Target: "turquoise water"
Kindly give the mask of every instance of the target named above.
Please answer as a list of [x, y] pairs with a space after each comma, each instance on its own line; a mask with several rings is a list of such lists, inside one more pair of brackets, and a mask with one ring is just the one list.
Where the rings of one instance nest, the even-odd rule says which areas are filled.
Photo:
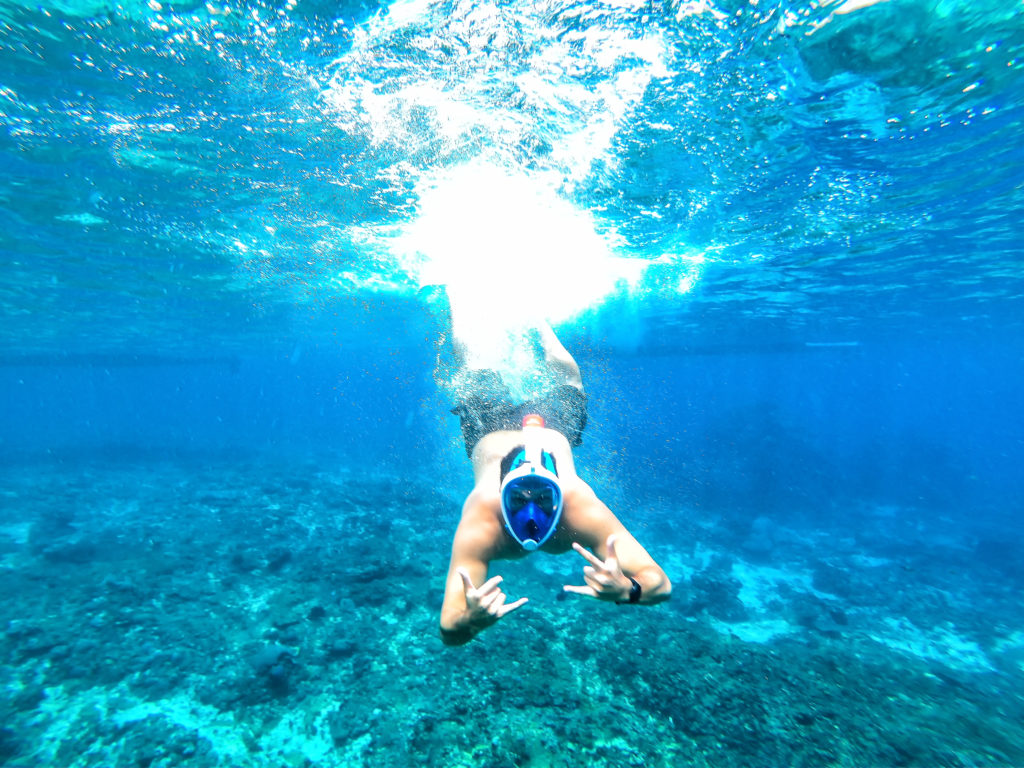
[[[1024, 181], [1024, 17], [1010, 2], [685, 3], [610, 2], [189, 4], [70, 2], [0, 4], [0, 611], [0, 764], [15, 766], [628, 766], [1007, 766], [1024, 764], [1024, 619], [1021, 560]], [[558, 598], [583, 565], [570, 555], [497, 564], [510, 595], [531, 602], [462, 649], [442, 646], [436, 626], [452, 533], [472, 480], [449, 399], [446, 301], [469, 314], [479, 356], [508, 328], [548, 319], [581, 365], [591, 410], [577, 468], [666, 569], [675, 586], [672, 602], [644, 610]]]

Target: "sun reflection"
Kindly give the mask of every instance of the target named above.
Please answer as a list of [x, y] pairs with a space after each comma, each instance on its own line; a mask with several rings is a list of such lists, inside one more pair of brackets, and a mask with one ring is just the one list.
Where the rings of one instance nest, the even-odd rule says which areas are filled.
[[422, 181], [418, 190], [420, 203], [417, 217], [404, 229], [396, 247], [410, 272], [417, 275], [421, 285], [446, 285], [451, 301], [481, 316], [479, 321], [507, 328], [568, 319], [622, 287], [635, 287], [643, 273], [645, 262], [615, 255], [615, 249], [622, 244], [613, 232], [599, 232], [593, 216], [557, 194], [558, 179], [552, 174], [533, 174], [511, 170], [475, 161]]

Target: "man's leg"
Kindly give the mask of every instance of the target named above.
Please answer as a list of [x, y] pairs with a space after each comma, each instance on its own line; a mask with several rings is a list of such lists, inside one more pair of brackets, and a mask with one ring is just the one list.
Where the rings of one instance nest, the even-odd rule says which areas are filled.
[[541, 345], [544, 352], [546, 365], [553, 371], [563, 376], [564, 383], [583, 391], [583, 386], [581, 372], [577, 363], [557, 337], [549, 324], [545, 322], [538, 327], [540, 335]]

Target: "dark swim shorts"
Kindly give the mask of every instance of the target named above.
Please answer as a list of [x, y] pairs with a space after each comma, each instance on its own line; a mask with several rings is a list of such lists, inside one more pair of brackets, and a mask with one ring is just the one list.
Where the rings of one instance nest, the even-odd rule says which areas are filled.
[[587, 399], [585, 394], [577, 388], [570, 385], [559, 385], [541, 397], [517, 404], [513, 400], [509, 391], [495, 371], [483, 370], [474, 373], [472, 381], [467, 388], [471, 392], [451, 412], [459, 416], [467, 453], [470, 457], [476, 444], [486, 435], [496, 431], [521, 429], [523, 416], [536, 412], [544, 418], [546, 427], [556, 430], [565, 436], [572, 447], [581, 445], [583, 432], [587, 422]]

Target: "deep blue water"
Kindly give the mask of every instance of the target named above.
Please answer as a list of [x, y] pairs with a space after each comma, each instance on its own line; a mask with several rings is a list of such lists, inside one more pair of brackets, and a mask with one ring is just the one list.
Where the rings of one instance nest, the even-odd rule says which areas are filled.
[[[38, 544], [85, 486], [115, 520], [135, 485], [182, 489], [139, 512], [138, 531], [162, 515], [183, 538], [175, 509], [217, 498], [243, 562], [256, 550], [273, 565], [294, 555], [266, 554], [233, 519], [271, 486], [302, 488], [301, 475], [343, 471], [388, 481], [404, 501], [387, 514], [429, 564], [413, 576], [422, 606], [401, 595], [378, 605], [431, 654], [446, 540], [472, 481], [455, 418], [434, 370], [445, 325], [432, 285], [488, 296], [496, 319], [546, 315], [583, 368], [591, 419], [576, 463], [600, 494], [676, 573], [676, 606], [646, 617], [645, 631], [665, 637], [697, 620], [742, 625], [761, 617], [840, 637], [834, 653], [856, 653], [865, 640], [972, 675], [956, 701], [992, 700], [990, 672], [1005, 682], [1024, 674], [1019, 559], [1024, 472], [1024, 12], [1014, 3], [910, 0], [873, 3], [684, 2], [126, 3], [93, 2], [0, 5], [0, 429], [6, 574], [60, 562], [68, 550]], [[722, 569], [743, 580], [747, 560], [780, 571], [814, 571], [815, 598], [854, 616], [846, 631], [801, 612], [790, 590], [761, 614], [738, 615]], [[963, 762], [907, 749], [905, 764], [1009, 764], [1024, 754], [1013, 728], [990, 715], [1006, 742], [981, 729]], [[23, 661], [4, 667], [8, 695], [38, 673], [12, 624], [7, 634]], [[976, 642], [988, 661], [954, 662], [936, 648], [954, 635]], [[906, 621], [930, 636], [935, 646], [901, 644], [877, 628]], [[29, 742], [0, 734], [0, 764], [31, 765]], [[747, 755], [727, 764], [798, 764], [787, 753]], [[374, 747], [377, 764], [399, 764], [406, 753], [389, 743]], [[902, 569], [858, 592], [885, 557]], [[9, 603], [2, 620], [30, 620], [32, 609]], [[69, 748], [58, 765], [100, 761]], [[875, 765], [898, 760], [882, 750], [859, 755]], [[29, 718], [35, 704], [20, 703], [4, 716]], [[207, 474], [229, 477], [220, 498]], [[119, 570], [67, 556], [74, 567]], [[599, 764], [629, 764], [618, 758], [587, 753]], [[390, 569], [415, 555], [392, 552]]]
[[[810, 347], [800, 342], [711, 346], [625, 353], [591, 348], [579, 356], [593, 400], [589, 436], [580, 450], [585, 462], [613, 466], [629, 493], [677, 495], [682, 506], [705, 500], [732, 507], [831, 515], [834, 507], [860, 499], [900, 505], [925, 522], [940, 511], [972, 526], [986, 516], [1014, 527], [1024, 480], [1018, 469], [1024, 456], [1020, 434], [1022, 360], [1010, 340], [959, 338], [873, 341], [867, 336], [855, 346]], [[468, 467], [462, 467], [459, 427], [430, 377], [433, 361], [426, 347], [417, 350], [404, 343], [400, 348], [362, 351], [350, 358], [330, 345], [297, 348], [276, 358], [229, 354], [199, 362], [124, 357], [41, 359], [4, 368], [4, 460], [15, 464], [50, 458], [66, 462], [105, 450], [128, 458], [135, 451], [153, 457], [262, 452], [272, 455], [324, 454], [339, 462], [367, 461], [396, 471], [410, 460], [459, 472], [450, 482], [456, 489], [469, 483]]]

